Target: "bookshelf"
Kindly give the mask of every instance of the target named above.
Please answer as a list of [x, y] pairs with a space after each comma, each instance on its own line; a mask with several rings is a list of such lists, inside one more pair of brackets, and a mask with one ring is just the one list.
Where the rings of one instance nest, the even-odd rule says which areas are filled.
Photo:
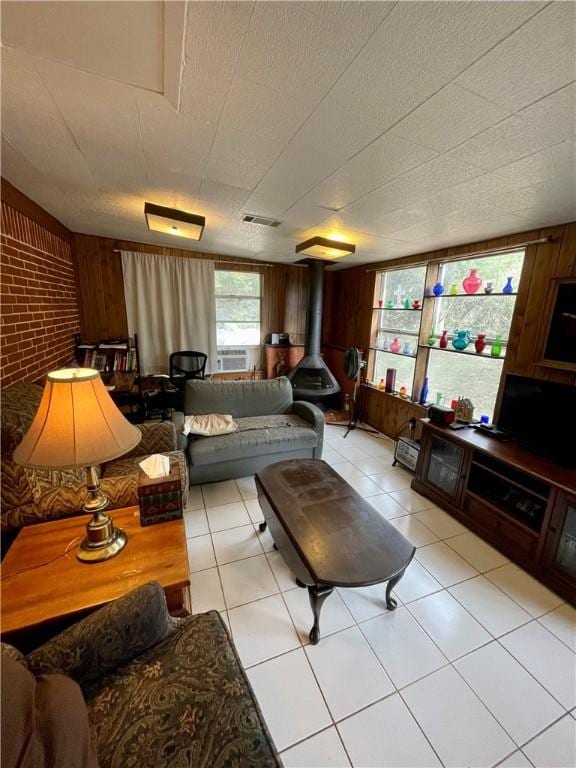
[[119, 372], [140, 375], [137, 334], [127, 339], [117, 339], [100, 341], [92, 343], [82, 343], [79, 336], [76, 337], [76, 360], [82, 367], [93, 368], [104, 374]]

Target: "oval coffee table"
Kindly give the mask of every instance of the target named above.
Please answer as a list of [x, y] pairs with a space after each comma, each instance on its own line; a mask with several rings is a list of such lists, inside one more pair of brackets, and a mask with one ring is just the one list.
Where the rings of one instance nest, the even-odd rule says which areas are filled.
[[415, 552], [415, 547], [323, 460], [293, 459], [267, 466], [256, 474], [258, 497], [266, 521], [259, 526], [263, 530], [268, 526], [277, 549], [296, 577], [298, 586], [307, 587], [314, 620], [310, 635], [311, 643], [318, 644], [320, 637], [320, 614], [323, 603], [336, 587], [355, 588], [386, 582], [386, 606], [391, 611], [398, 605], [391, 593], [402, 577]]

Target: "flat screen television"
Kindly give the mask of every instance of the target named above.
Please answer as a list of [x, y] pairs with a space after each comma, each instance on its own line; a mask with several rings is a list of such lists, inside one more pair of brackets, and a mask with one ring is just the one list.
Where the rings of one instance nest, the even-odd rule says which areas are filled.
[[498, 428], [523, 444], [528, 448], [565, 466], [576, 466], [576, 387], [518, 375], [508, 374], [506, 378], [499, 416], [497, 424]]

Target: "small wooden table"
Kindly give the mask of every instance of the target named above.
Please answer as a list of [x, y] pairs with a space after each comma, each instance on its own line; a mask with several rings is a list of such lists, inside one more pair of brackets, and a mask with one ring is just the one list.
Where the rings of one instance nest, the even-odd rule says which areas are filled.
[[256, 474], [258, 496], [265, 520], [261, 525], [261, 531], [268, 525], [276, 546], [296, 577], [299, 586], [307, 587], [314, 620], [310, 635], [311, 642], [316, 645], [320, 640], [319, 621], [322, 604], [335, 587], [360, 587], [386, 582], [386, 607], [393, 611], [398, 603], [390, 594], [414, 556], [415, 547], [354, 490], [325, 461], [293, 459], [270, 465]]
[[15, 639], [47, 625], [68, 623], [152, 580], [157, 580], [164, 587], [170, 613], [183, 615], [189, 611], [189, 573], [184, 523], [182, 519], [145, 527], [140, 527], [138, 506], [110, 511], [115, 524], [127, 533], [128, 541], [125, 549], [112, 559], [98, 563], [82, 563], [76, 559], [75, 546], [85, 535], [85, 526], [90, 517], [85, 515], [24, 527], [20, 532], [2, 562], [2, 583], [1, 628], [3, 639]]

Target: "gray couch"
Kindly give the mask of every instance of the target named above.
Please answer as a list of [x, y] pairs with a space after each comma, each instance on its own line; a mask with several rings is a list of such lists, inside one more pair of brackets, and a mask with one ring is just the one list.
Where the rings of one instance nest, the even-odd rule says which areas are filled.
[[[257, 381], [222, 381], [188, 380], [185, 388], [184, 411], [173, 414], [178, 436], [179, 447], [187, 452], [190, 480], [191, 485], [251, 475], [269, 464], [291, 458], [321, 458], [324, 426], [323, 413], [315, 406], [306, 402], [293, 402], [292, 386], [286, 377], [271, 380]], [[231, 414], [238, 425], [238, 431], [229, 434], [209, 437], [185, 437], [182, 432], [185, 415], [203, 415], [212, 413]]]

